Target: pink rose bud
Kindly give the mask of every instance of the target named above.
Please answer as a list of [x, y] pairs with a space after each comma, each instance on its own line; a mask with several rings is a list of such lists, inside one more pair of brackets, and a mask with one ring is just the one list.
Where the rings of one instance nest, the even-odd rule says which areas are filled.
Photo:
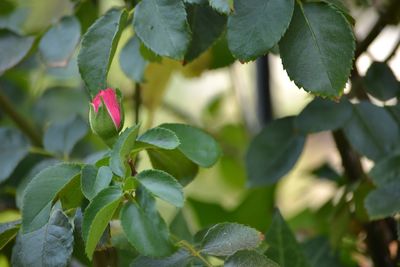
[[90, 112], [89, 117], [90, 123], [92, 130], [104, 140], [108, 145], [112, 146], [119, 133], [123, 126], [123, 111], [121, 105], [121, 94], [119, 90], [115, 90], [108, 88], [100, 91], [93, 99], [90, 105]]

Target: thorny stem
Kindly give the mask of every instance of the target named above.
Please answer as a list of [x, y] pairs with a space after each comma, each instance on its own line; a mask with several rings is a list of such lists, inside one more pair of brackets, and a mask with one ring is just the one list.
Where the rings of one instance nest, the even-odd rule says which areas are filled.
[[0, 109], [2, 109], [14, 122], [20, 130], [28, 136], [31, 141], [35, 146], [42, 147], [42, 144], [41, 137], [39, 134], [29, 121], [19, 113], [15, 107], [4, 93], [3, 93], [0, 88]]
[[198, 258], [208, 267], [213, 267], [213, 265], [206, 260], [201, 254], [201, 253], [194, 248], [191, 244], [184, 240], [182, 240], [178, 242], [178, 245], [188, 250], [193, 256]]

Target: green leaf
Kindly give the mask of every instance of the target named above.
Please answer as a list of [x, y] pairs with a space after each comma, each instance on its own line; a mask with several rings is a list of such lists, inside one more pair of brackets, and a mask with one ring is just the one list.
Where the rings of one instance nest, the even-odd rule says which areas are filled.
[[70, 181], [80, 174], [81, 169], [80, 165], [67, 163], [62, 163], [45, 169], [36, 175], [28, 185], [23, 198], [22, 209], [22, 229], [24, 233], [28, 233], [38, 229], [47, 223], [50, 213], [52, 205], [58, 194], [64, 187], [68, 185]]
[[26, 55], [30, 49], [34, 41], [34, 37], [28, 37], [20, 36], [12, 32], [4, 32], [0, 34], [0, 73], [1, 73], [13, 67], [21, 61]]
[[110, 167], [113, 172], [120, 177], [125, 178], [129, 169], [129, 163], [128, 165], [129, 156], [131, 152], [134, 148], [139, 129], [139, 124], [134, 126], [126, 129], [118, 138], [112, 150], [110, 160]]
[[218, 144], [210, 135], [199, 129], [188, 125], [180, 124], [174, 124], [164, 124], [160, 125], [160, 127], [169, 129], [175, 133], [179, 139], [181, 143], [178, 148], [184, 155], [196, 164], [202, 167], [210, 167], [216, 163], [219, 158], [221, 154], [221, 150]]
[[190, 30], [186, 18], [186, 13], [184, 5], [181, 0], [142, 0], [135, 8], [133, 23], [135, 32], [145, 45], [157, 54], [179, 60], [182, 60], [188, 47], [190, 40]]
[[370, 192], [365, 199], [365, 207], [369, 216], [371, 220], [381, 219], [387, 217], [392, 216], [400, 212], [400, 201], [399, 203], [400, 195], [400, 183], [397, 179], [397, 181], [380, 186], [376, 189]]
[[165, 172], [158, 170], [152, 169], [154, 170], [146, 170], [139, 173], [136, 178], [143, 187], [147, 189], [151, 194], [164, 200], [178, 207], [183, 207], [184, 201], [183, 190], [182, 185], [177, 182], [174, 177]]
[[99, 169], [92, 165], [86, 165], [82, 170], [81, 184], [81, 188], [83, 193], [88, 200], [92, 200], [97, 194], [108, 186], [112, 180], [113, 174], [111, 170], [108, 166], [103, 166], [99, 168]]
[[191, 4], [199, 4], [197, 5], [207, 4], [207, 0], [182, 0], [186, 3]]
[[[291, 79], [300, 87], [317, 95], [328, 96], [332, 97], [340, 95], [343, 91], [351, 70], [355, 47], [355, 43], [351, 28], [343, 15], [336, 9], [325, 3], [301, 3], [295, 5], [295, 9], [291, 23], [286, 33], [279, 44], [280, 54], [282, 59], [283, 65]], [[333, 36], [336, 41], [331, 41]]]
[[299, 130], [300, 132], [305, 134], [331, 130], [336, 130], [344, 126], [347, 121], [351, 118], [352, 114], [352, 108], [351, 104], [347, 101], [343, 100], [338, 103], [328, 100], [316, 98], [309, 104], [306, 107], [295, 119], [295, 128]]
[[192, 262], [193, 257], [190, 253], [190, 252], [184, 249], [181, 249], [176, 252], [170, 256], [165, 258], [159, 259], [155, 259], [150, 257], [142, 256], [137, 257], [130, 265], [130, 267], [145, 267], [143, 266], [150, 267], [183, 267], [188, 266], [191, 260]]
[[122, 70], [127, 77], [134, 81], [141, 83], [145, 81], [145, 71], [147, 66], [149, 62], [143, 57], [140, 51], [141, 43], [136, 35], [129, 39], [125, 45], [122, 49], [120, 53], [120, 58], [119, 62]]
[[247, 226], [234, 223], [222, 223], [214, 226], [209, 229], [202, 240], [201, 245], [201, 252], [209, 255], [218, 256], [227, 256], [231, 255], [240, 250], [251, 249], [257, 248], [260, 244], [264, 237], [261, 233], [254, 229]]
[[19, 220], [15, 221], [14, 221], [0, 224], [0, 250], [2, 250], [10, 241], [14, 239], [18, 232], [20, 228], [21, 221]]
[[379, 107], [367, 102], [361, 102], [361, 103], [353, 105], [353, 114], [351, 118], [344, 127], [344, 131], [352, 146], [360, 153], [375, 161], [383, 158], [398, 147], [399, 128], [393, 118], [389, 115], [388, 111], [381, 107]]
[[151, 213], [145, 212], [145, 210], [135, 202], [127, 202], [121, 210], [120, 218], [122, 227], [129, 241], [142, 255], [154, 257], [164, 257], [169, 255], [173, 252], [171, 244], [169, 240], [169, 233], [166, 224], [162, 220], [154, 218], [153, 215], [159, 216], [155, 209]]
[[397, 96], [400, 92], [400, 84], [397, 80], [392, 70], [386, 63], [382, 62], [373, 62], [370, 66], [365, 76], [363, 82], [364, 80], [365, 87], [368, 93], [382, 101], [386, 101]]
[[400, 175], [400, 154], [395, 154], [387, 157], [377, 162], [371, 170], [368, 175], [373, 181], [375, 185], [380, 186], [384, 186], [390, 183], [395, 182], [399, 179]]
[[287, 117], [282, 119], [276, 120], [266, 126], [251, 142], [246, 155], [246, 167], [249, 178], [248, 183], [253, 186], [272, 184], [276, 182], [288, 172], [291, 170], [299, 157], [303, 149], [305, 141], [305, 137], [297, 132], [296, 131], [293, 126], [294, 117]]
[[80, 51], [78, 57], [78, 65], [81, 76], [89, 92], [92, 97], [107, 86], [107, 75], [122, 31], [126, 23], [128, 15], [126, 10], [120, 10], [112, 9], [103, 16], [98, 19], [88, 30], [83, 37]]
[[173, 219], [170, 224], [170, 230], [173, 235], [182, 240], [187, 240], [185, 241], [191, 242], [193, 241], [193, 237], [188, 224], [187, 220], [186, 220], [183, 212], [181, 208], [177, 213]]
[[290, 229], [287, 225], [279, 211], [277, 210], [273, 218], [272, 223], [265, 237], [269, 247], [266, 253], [267, 256], [276, 262], [282, 267], [309, 267], [309, 266], [301, 248]]
[[9, 14], [15, 10], [16, 6], [16, 4], [14, 0], [4, 0], [0, 2], [0, 16], [3, 16]]
[[243, 250], [237, 252], [231, 256], [227, 258], [227, 259], [224, 264], [224, 267], [250, 267], [248, 266], [255, 267], [279, 267], [279, 265], [266, 257], [266, 256], [262, 255], [255, 251], [249, 250]]
[[209, 4], [212, 8], [221, 13], [227, 15], [229, 15], [233, 9], [233, 0], [209, 0]]
[[67, 16], [69, 17], [64, 17], [57, 23], [52, 26], [43, 36], [40, 41], [39, 46], [39, 50], [44, 61], [48, 66], [55, 67], [63, 67], [67, 66], [68, 62], [75, 50], [79, 42], [81, 32], [79, 20], [74, 16]]
[[112, 186], [103, 190], [98, 194], [95, 197], [86, 209], [84, 215], [82, 227], [82, 235], [86, 245], [85, 250], [87, 255], [91, 260], [96, 246], [103, 234], [103, 233], [118, 207], [122, 199], [123, 194], [120, 188], [116, 186]]
[[68, 217], [60, 210], [55, 210], [50, 217], [49, 222], [38, 229], [32, 232], [25, 234], [19, 234], [15, 245], [13, 249], [12, 258], [12, 265], [16, 267], [29, 266], [55, 266], [59, 267], [68, 266], [69, 261], [73, 250], [73, 227], [69, 221]]
[[59, 191], [56, 198], [60, 198], [59, 199], [62, 205], [63, 210], [68, 210], [78, 208], [81, 204], [83, 199], [83, 195], [82, 193], [80, 183], [81, 185], [81, 176], [79, 175], [75, 177], [63, 188], [63, 189]]
[[214, 43], [215, 43], [220, 36], [224, 32], [227, 20], [225, 16], [221, 15], [215, 11], [208, 5], [195, 5], [187, 7], [188, 17], [188, 21], [192, 35], [192, 39], [190, 43], [189, 47], [185, 56], [185, 64], [193, 60], [199, 56], [205, 51]]
[[19, 131], [15, 129], [11, 128], [0, 128], [0, 170], [0, 182], [2, 182], [8, 178], [12, 173], [19, 163], [28, 153], [29, 143], [26, 137]]
[[227, 30], [227, 36], [229, 47], [233, 55], [241, 61], [247, 62], [265, 54], [278, 43], [289, 26], [292, 16], [294, 8], [294, 0], [234, 0], [234, 12], [229, 16]]
[[216, 69], [226, 67], [234, 63], [235, 59], [231, 53], [228, 47], [227, 39], [225, 34], [212, 46], [211, 50], [212, 56], [212, 61], [210, 64], [210, 69]]
[[88, 130], [88, 126], [86, 122], [79, 116], [75, 116], [67, 120], [59, 122], [55, 122], [51, 124], [47, 130], [44, 135], [44, 141], [43, 141], [45, 149], [51, 152], [61, 155], [69, 155], [77, 142], [83, 138], [87, 134]]
[[310, 267], [318, 267], [322, 266], [327, 267], [340, 267], [342, 266], [338, 258], [335, 253], [331, 247], [327, 238], [321, 237], [317, 237], [307, 241], [307, 242], [302, 245], [304, 253], [307, 258], [309, 263], [310, 263]]
[[[147, 148], [159, 148], [163, 149], [170, 150], [177, 148], [180, 144], [180, 140], [179, 139], [174, 132], [168, 129], [160, 127], [156, 127], [148, 130], [136, 139], [138, 140], [136, 141], [150, 145], [151, 146], [144, 146]], [[143, 145], [138, 144], [142, 147]]]

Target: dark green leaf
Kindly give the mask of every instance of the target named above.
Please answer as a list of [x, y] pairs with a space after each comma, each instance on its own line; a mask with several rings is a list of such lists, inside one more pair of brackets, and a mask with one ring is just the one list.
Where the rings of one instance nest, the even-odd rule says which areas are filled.
[[120, 58], [119, 62], [122, 70], [127, 77], [134, 81], [139, 82], [145, 82], [145, 76], [144, 78], [146, 68], [148, 64], [148, 62], [142, 55], [140, 51], [141, 46], [140, 41], [136, 35], [129, 39], [125, 45], [122, 49], [120, 54]]
[[312, 174], [320, 178], [321, 178], [336, 182], [340, 182], [343, 178], [342, 177], [339, 173], [335, 172], [337, 171], [331, 167], [330, 165], [331, 164], [325, 163], [320, 166], [312, 171]]
[[181, 143], [178, 148], [185, 156], [198, 165], [202, 167], [210, 167], [216, 163], [219, 158], [221, 154], [221, 150], [217, 142], [208, 134], [197, 128], [182, 124], [174, 124], [164, 124], [160, 125], [160, 127], [169, 129], [175, 133], [179, 139]]
[[80, 51], [78, 57], [78, 64], [80, 73], [90, 94], [92, 97], [97, 94], [99, 90], [105, 89], [107, 85], [107, 75], [122, 31], [126, 23], [128, 13], [124, 10], [118, 10], [112, 9], [103, 16], [98, 19], [88, 30], [83, 37]]
[[63, 163], [45, 169], [34, 177], [27, 187], [24, 195], [22, 207], [22, 228], [24, 233], [28, 233], [40, 228], [48, 222], [52, 204], [60, 191], [71, 182], [74, 178], [80, 174], [81, 169], [80, 165], [74, 164]]
[[[351, 29], [343, 15], [334, 8], [325, 3], [296, 3], [295, 9], [291, 23], [286, 33], [279, 44], [280, 54], [282, 59], [283, 65], [291, 79], [300, 87], [315, 94], [325, 96], [336, 96], [340, 95], [344, 88], [350, 74], [355, 46], [354, 37]], [[334, 35], [335, 41], [331, 41]]]
[[112, 218], [122, 199], [122, 192], [120, 188], [116, 186], [112, 186], [107, 188], [103, 190], [98, 194], [96, 196], [85, 210], [82, 227], [82, 235], [84, 240], [86, 244], [85, 249], [87, 256], [92, 260], [93, 253], [109, 222]]
[[400, 183], [397, 178], [397, 181], [381, 186], [374, 190], [368, 194], [365, 200], [365, 206], [369, 216], [372, 220], [388, 217], [400, 212]]
[[193, 241], [193, 237], [186, 220], [183, 212], [181, 208], [178, 212], [173, 219], [170, 224], [170, 230], [172, 234], [182, 240], [187, 240], [185, 241], [191, 242]]
[[353, 106], [353, 114], [351, 118], [345, 126], [344, 131], [351, 144], [357, 151], [371, 159], [376, 161], [386, 156], [396, 148], [398, 144], [399, 129], [393, 118], [389, 115], [388, 111], [381, 107], [379, 107], [367, 102], [362, 102]]
[[329, 243], [329, 240], [323, 237], [318, 237], [307, 241], [303, 246], [303, 250], [305, 255], [310, 263], [310, 267], [322, 267], [320, 266], [329, 267], [341, 267], [340, 261], [334, 253]]
[[156, 259], [144, 256], [140, 256], [135, 259], [131, 264], [130, 267], [142, 267], [146, 266], [147, 267], [184, 267], [188, 266], [188, 265], [193, 258], [193, 256], [188, 251], [184, 249], [181, 249], [176, 252], [170, 256], [165, 258], [160, 259]]
[[392, 70], [386, 63], [382, 62], [373, 62], [370, 66], [364, 78], [365, 87], [368, 93], [377, 98], [383, 101], [386, 101], [397, 96], [400, 92], [400, 84], [397, 80]]
[[183, 185], [185, 185], [192, 181], [197, 174], [198, 170], [198, 166], [187, 158], [182, 152], [177, 149], [172, 150], [152, 149], [148, 149], [147, 152], [149, 156], [151, 163], [154, 168], [162, 170], [168, 173], [177, 179]]
[[47, 130], [44, 136], [44, 146], [46, 150], [56, 153], [60, 155], [69, 155], [76, 143], [80, 140], [87, 134], [88, 130], [88, 126], [86, 122], [79, 116], [75, 116], [65, 121], [57, 122], [52, 123]]
[[17, 130], [12, 128], [0, 128], [0, 170], [0, 182], [1, 182], [8, 178], [14, 170], [20, 161], [28, 154], [29, 144], [28, 139]]
[[229, 15], [233, 9], [233, 0], [209, 0], [209, 3], [212, 8], [219, 12], [223, 14]]
[[178, 207], [183, 207], [184, 200], [183, 191], [182, 185], [177, 182], [174, 177], [165, 172], [158, 170], [146, 170], [139, 173], [136, 177], [140, 184], [149, 191], [153, 195], [162, 199]]
[[374, 166], [369, 173], [369, 177], [373, 180], [374, 184], [378, 186], [384, 186], [390, 183], [398, 181], [400, 177], [400, 155], [398, 154], [394, 154], [396, 155], [391, 155], [377, 162]]
[[0, 249], [1, 251], [4, 247], [6, 245], [12, 240], [14, 239], [18, 232], [20, 228], [21, 221], [19, 220], [15, 221], [14, 221], [0, 224]]
[[86, 165], [82, 170], [81, 185], [82, 191], [85, 196], [88, 200], [92, 200], [98, 193], [107, 187], [110, 183], [112, 179], [113, 175], [111, 169], [107, 166], [103, 166], [99, 168], [99, 169], [92, 165]]
[[58, 267], [68, 266], [69, 261], [73, 250], [73, 227], [69, 221], [68, 217], [60, 210], [55, 210], [52, 214], [48, 223], [47, 223], [35, 231], [25, 234], [19, 234], [17, 238], [16, 244], [13, 249], [12, 260], [12, 265], [16, 267], [28, 266], [37, 267], [41, 266]]
[[16, 4], [14, 0], [2, 0], [0, 3], [0, 16], [6, 15], [10, 13], [15, 10]]
[[185, 64], [193, 60], [199, 56], [211, 46], [221, 35], [225, 29], [226, 24], [227, 20], [225, 16], [221, 15], [215, 11], [208, 5], [194, 5], [188, 7], [188, 20], [192, 34], [192, 39], [190, 43], [189, 47], [185, 56]]
[[276, 262], [282, 267], [308, 267], [310, 266], [307, 261], [300, 246], [297, 242], [293, 234], [290, 229], [287, 225], [279, 211], [276, 211], [271, 224], [270, 228], [265, 237], [269, 247], [266, 253], [267, 256]]
[[242, 61], [249, 61], [265, 54], [274, 46], [278, 43], [289, 26], [292, 17], [294, 6], [294, 0], [234, 0], [234, 12], [229, 16], [227, 36], [229, 48], [235, 57]]
[[190, 30], [186, 18], [186, 13], [184, 5], [181, 0], [143, 0], [135, 8], [134, 19], [133, 21], [135, 32], [145, 45], [157, 54], [179, 60], [182, 60], [188, 47], [190, 40]]
[[167, 226], [164, 222], [160, 223], [160, 220], [156, 220], [152, 215], [146, 212], [137, 203], [129, 202], [124, 205], [121, 211], [120, 220], [121, 218], [121, 224], [129, 242], [143, 255], [154, 257], [162, 257], [170, 255], [173, 252], [171, 244], [169, 240], [169, 234]]
[[63, 18], [56, 24], [51, 27], [44, 35], [41, 39], [39, 45], [39, 50], [41, 54], [43, 59], [47, 65], [54, 67], [66, 67], [70, 58], [74, 52], [80, 38], [80, 24], [77, 18], [73, 16]]
[[152, 148], [152, 147], [164, 149], [169, 150], [177, 148], [180, 144], [180, 141], [173, 131], [170, 130], [165, 128], [160, 127], [156, 127], [148, 130], [136, 139], [138, 140], [136, 141], [150, 145], [151, 146], [147, 146], [145, 145], [144, 147]]
[[299, 130], [300, 132], [305, 134], [331, 130], [335, 130], [344, 126], [345, 123], [351, 118], [352, 114], [352, 106], [348, 101], [344, 100], [338, 103], [333, 102], [333, 101], [316, 98], [305, 108], [295, 120], [295, 128]]
[[228, 258], [225, 262], [224, 267], [250, 267], [248, 266], [255, 267], [279, 267], [279, 265], [266, 257], [266, 256], [262, 255], [255, 251], [249, 250], [243, 250], [237, 252]]
[[0, 35], [0, 74], [6, 70], [11, 68], [17, 64], [23, 59], [30, 49], [34, 41], [34, 37], [28, 37], [20, 36], [11, 32], [6, 32], [1, 34]]
[[235, 62], [235, 59], [231, 53], [228, 47], [227, 39], [225, 34], [212, 46], [211, 50], [212, 56], [212, 61], [210, 65], [210, 69], [216, 69], [225, 67], [230, 65]]
[[268, 125], [254, 138], [249, 147], [246, 157], [246, 166], [249, 179], [248, 183], [252, 186], [271, 184], [276, 182], [289, 171], [291, 170], [299, 157], [303, 149], [305, 141], [305, 137], [296, 132], [293, 126], [293, 117], [288, 117], [274, 121]]
[[201, 252], [207, 254], [217, 256], [227, 256], [231, 255], [240, 250], [250, 249], [254, 249], [259, 246], [264, 237], [261, 233], [254, 229], [247, 226], [234, 223], [222, 223], [214, 226], [209, 229], [203, 239], [201, 243]]
[[57, 195], [62, 205], [63, 210], [68, 210], [72, 209], [77, 208], [80, 206], [83, 199], [83, 195], [82, 193], [80, 183], [81, 185], [81, 176], [79, 175], [75, 177], [57, 194]]
[[120, 177], [124, 178], [128, 171], [129, 167], [128, 161], [129, 159], [129, 155], [134, 148], [139, 129], [139, 124], [134, 126], [126, 129], [118, 138], [112, 150], [110, 160], [110, 167], [113, 172]]

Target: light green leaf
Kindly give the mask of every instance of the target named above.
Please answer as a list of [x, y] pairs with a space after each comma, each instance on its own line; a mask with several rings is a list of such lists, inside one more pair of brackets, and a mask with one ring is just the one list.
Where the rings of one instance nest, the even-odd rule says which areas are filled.
[[193, 257], [190, 253], [190, 252], [184, 249], [181, 249], [176, 252], [170, 256], [165, 258], [159, 259], [155, 259], [150, 257], [142, 256], [138, 256], [130, 265], [130, 267], [145, 267], [143, 266], [150, 267], [184, 267], [188, 266], [188, 265], [193, 258]]
[[97, 244], [102, 236], [104, 231], [109, 223], [122, 200], [123, 195], [121, 189], [116, 186], [112, 186], [103, 190], [98, 194], [95, 197], [90, 203], [88, 207], [85, 210], [82, 227], [82, 235], [85, 242], [85, 250], [88, 257], [92, 260], [93, 253], [95, 249]]
[[29, 143], [26, 137], [19, 131], [15, 129], [11, 128], [0, 128], [0, 170], [0, 182], [2, 182], [8, 178], [12, 173], [19, 163], [28, 153]]
[[243, 250], [237, 252], [231, 256], [227, 258], [227, 259], [224, 264], [224, 267], [250, 267], [248, 266], [255, 267], [279, 267], [279, 265], [273, 261], [269, 259], [264, 255], [262, 255], [255, 251], [249, 250]]
[[380, 186], [376, 189], [370, 192], [365, 199], [365, 207], [370, 218], [370, 219], [375, 220], [395, 215], [395, 214], [400, 212], [400, 183], [398, 179], [396, 181]]
[[10, 241], [14, 239], [18, 232], [20, 228], [21, 221], [19, 220], [15, 221], [14, 221], [0, 224], [0, 250], [2, 250]]
[[55, 122], [51, 124], [45, 133], [43, 142], [46, 150], [56, 153], [60, 155], [69, 155], [77, 142], [83, 138], [87, 134], [88, 130], [88, 126], [86, 122], [79, 116], [75, 116], [67, 120], [59, 122]]
[[122, 31], [126, 23], [128, 15], [126, 10], [120, 10], [112, 9], [103, 16], [98, 19], [88, 30], [83, 37], [80, 51], [78, 57], [78, 64], [80, 73], [91, 96], [95, 96], [99, 91], [106, 88], [107, 84], [107, 75]]
[[[177, 148], [180, 144], [180, 141], [174, 132], [168, 129], [160, 127], [156, 127], [148, 130], [140, 136], [137, 138], [138, 144], [139, 146], [143, 146], [147, 148], [159, 148], [163, 149], [170, 150]], [[146, 144], [150, 146], [148, 146], [144, 145]], [[144, 144], [140, 144], [140, 143], [144, 143]]]
[[165, 172], [158, 170], [152, 169], [154, 170], [146, 170], [139, 173], [136, 178], [143, 187], [147, 189], [151, 194], [164, 200], [178, 207], [183, 207], [184, 201], [183, 190], [182, 185], [177, 182], [174, 177]]
[[133, 23], [135, 32], [145, 45], [157, 54], [179, 60], [182, 60], [188, 47], [190, 40], [190, 30], [186, 18], [186, 13], [184, 5], [181, 0], [142, 0], [135, 8]]
[[11, 68], [20, 62], [26, 55], [30, 49], [34, 41], [34, 37], [28, 37], [20, 36], [14, 33], [10, 32], [4, 32], [0, 34], [0, 74], [6, 70]]
[[[332, 97], [340, 95], [343, 91], [351, 70], [355, 46], [354, 36], [350, 27], [344, 16], [335, 8], [325, 3], [296, 3], [295, 9], [291, 23], [286, 33], [279, 44], [280, 54], [282, 59], [283, 65], [291, 79], [300, 87], [317, 95], [328, 96]], [[331, 41], [334, 35], [335, 41]]]
[[52, 205], [59, 192], [73, 180], [76, 176], [80, 175], [81, 166], [77, 164], [63, 163], [45, 169], [36, 175], [28, 185], [23, 198], [22, 209], [22, 229], [24, 233], [28, 233], [40, 228], [48, 222], [49, 217]]
[[264, 237], [261, 233], [254, 229], [253, 228], [235, 223], [222, 223], [214, 226], [209, 229], [202, 240], [201, 245], [201, 252], [209, 255], [218, 256], [229, 256], [240, 250], [253, 249], [257, 248], [260, 244]]
[[278, 43], [289, 26], [292, 17], [294, 6], [294, 0], [234, 0], [234, 12], [228, 18], [227, 36], [229, 48], [233, 55], [241, 61], [247, 62], [265, 54]]
[[208, 49], [211, 45], [215, 43], [221, 35], [224, 32], [227, 20], [225, 16], [221, 15], [215, 11], [208, 5], [192, 5], [187, 8], [188, 15], [188, 21], [192, 35], [192, 39], [190, 43], [189, 47], [185, 56], [185, 64], [195, 59]]
[[[158, 223], [160, 219], [156, 220], [154, 216], [154, 209], [153, 214], [145, 212], [145, 210], [136, 203], [129, 202], [124, 205], [121, 211], [120, 218], [122, 227], [129, 241], [142, 255], [154, 257], [164, 257], [170, 255], [173, 251], [169, 239], [169, 234], [168, 229], [165, 223]], [[159, 217], [158, 212], [156, 215]]]
[[210, 167], [216, 163], [219, 158], [221, 154], [221, 150], [218, 144], [210, 135], [199, 129], [188, 125], [180, 124], [172, 124], [164, 124], [160, 125], [160, 127], [169, 129], [175, 133], [179, 139], [181, 143], [178, 148], [185, 156], [198, 165], [202, 167]]
[[279, 211], [276, 211], [269, 229], [265, 237], [269, 247], [266, 253], [267, 256], [276, 262], [282, 267], [310, 267], [303, 253], [302, 249], [298, 243], [290, 229], [287, 225]]
[[39, 50], [43, 59], [48, 66], [55, 67], [66, 67], [70, 58], [74, 52], [79, 42], [81, 32], [80, 31], [80, 24], [78, 20], [75, 16], [70, 16], [68, 17], [64, 17], [57, 23], [52, 26], [43, 36], [40, 41], [39, 46]]
[[386, 101], [399, 95], [400, 91], [400, 84], [397, 80], [392, 70], [386, 63], [382, 62], [373, 62], [370, 66], [364, 78], [364, 82], [367, 92], [373, 96], [383, 101]]
[[227, 15], [229, 15], [233, 9], [233, 0], [209, 0], [209, 4], [212, 8], [221, 13]]
[[295, 120], [295, 128], [299, 130], [300, 132], [305, 134], [338, 129], [344, 126], [347, 121], [351, 118], [352, 114], [352, 108], [351, 104], [347, 100], [343, 100], [338, 103], [326, 99], [316, 98], [309, 104], [303, 110]]
[[55, 210], [52, 214], [48, 223], [47, 223], [38, 229], [32, 232], [24, 234], [20, 233], [17, 238], [16, 244], [13, 249], [12, 258], [12, 266], [19, 267], [29, 266], [34, 267], [48, 266], [50, 267], [55, 266], [59, 267], [68, 266], [69, 261], [73, 250], [73, 227], [69, 221], [68, 217], [60, 210]]
[[92, 200], [97, 194], [108, 186], [112, 180], [113, 174], [111, 170], [108, 166], [103, 166], [99, 168], [99, 169], [92, 165], [86, 165], [82, 170], [81, 185], [82, 191], [85, 196], [88, 200]]
[[136, 35], [129, 39], [125, 45], [122, 49], [120, 54], [120, 58], [119, 62], [122, 70], [127, 77], [134, 81], [141, 83], [145, 81], [145, 71], [147, 66], [149, 62], [143, 57], [140, 51], [141, 43]]
[[276, 182], [292, 169], [292, 168], [297, 161], [303, 149], [306, 138], [295, 130], [293, 125], [294, 117], [287, 117], [282, 119], [276, 120], [267, 125], [251, 142], [246, 155], [246, 167], [249, 178], [248, 183], [253, 186], [272, 184]]
[[375, 161], [382, 159], [393, 151], [398, 147], [399, 139], [399, 130], [398, 126], [394, 120], [384, 108], [376, 106], [367, 102], [361, 102], [361, 103], [353, 105], [353, 114], [351, 118], [344, 127], [344, 131], [352, 146], [360, 153]]
[[139, 124], [134, 126], [126, 129], [118, 138], [112, 150], [110, 160], [110, 167], [113, 172], [120, 177], [125, 178], [129, 169], [129, 163], [128, 165], [129, 156], [131, 152], [134, 148], [139, 129]]

